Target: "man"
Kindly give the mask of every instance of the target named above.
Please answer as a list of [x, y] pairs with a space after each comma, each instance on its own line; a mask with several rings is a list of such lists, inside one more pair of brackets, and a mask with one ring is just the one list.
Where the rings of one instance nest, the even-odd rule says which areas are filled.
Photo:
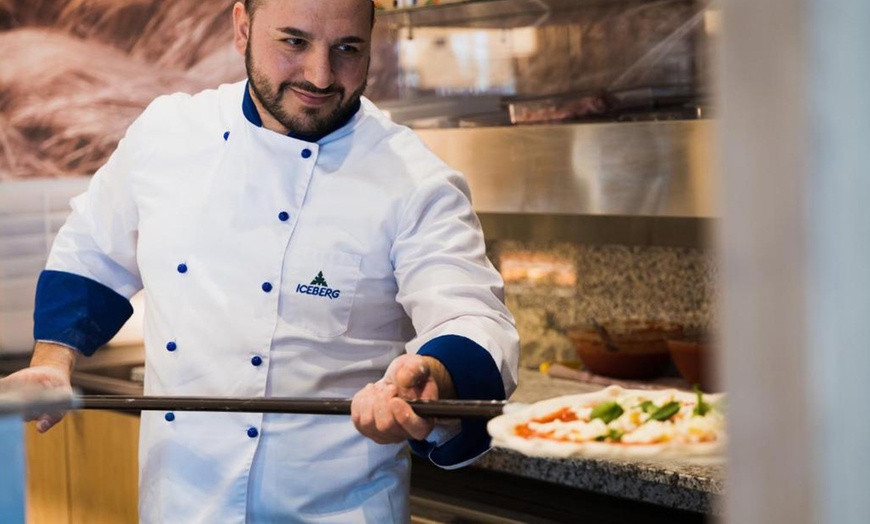
[[[5, 379], [67, 389], [77, 353], [90, 354], [112, 337], [130, 315], [129, 296], [145, 288], [146, 395], [353, 397], [351, 417], [245, 413], [143, 412], [140, 451], [140, 518], [142, 522], [398, 522], [408, 520], [409, 446], [442, 467], [456, 467], [472, 461], [489, 447], [483, 421], [432, 421], [415, 416], [405, 399], [464, 398], [504, 399], [517, 385], [518, 336], [501, 298], [502, 281], [486, 258], [480, 227], [471, 209], [465, 180], [430, 153], [410, 130], [393, 124], [362, 96], [368, 70], [373, 11], [371, 0], [253, 0], [233, 6], [234, 43], [246, 59], [248, 81], [191, 96], [180, 94], [157, 98], [131, 127], [106, 165], [96, 173], [87, 192], [73, 201], [73, 212], [58, 236], [37, 288], [35, 347], [31, 367]], [[44, 414], [37, 429], [46, 431], [59, 418]]]

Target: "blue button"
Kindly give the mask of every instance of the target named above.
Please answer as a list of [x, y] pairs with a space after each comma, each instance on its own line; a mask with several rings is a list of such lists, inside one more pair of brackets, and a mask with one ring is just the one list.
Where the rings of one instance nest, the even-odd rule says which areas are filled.
[[230, 135], [230, 132], [228, 131], [226, 131], [223, 135], [224, 140], [227, 141]]
[[259, 366], [261, 365], [263, 361], [261, 357], [257, 356], [254, 356], [251, 360], [252, 365], [255, 366]]
[[279, 221], [285, 222], [289, 220], [290, 216], [288, 212], [284, 211], [283, 211], [278, 214]]
[[187, 272], [188, 268], [186, 264], [182, 263], [177, 266], [177, 270], [178, 272], [183, 274]]
[[175, 351], [177, 348], [177, 344], [173, 341], [171, 341], [166, 344], [166, 349], [171, 352]]
[[272, 284], [268, 282], [264, 282], [261, 287], [263, 291], [267, 293], [271, 291], [273, 288]]
[[256, 428], [252, 427], [247, 430], [247, 433], [250, 438], [256, 438], [258, 435], [258, 431]]
[[164, 417], [166, 421], [171, 422], [175, 420], [175, 416], [174, 413], [170, 412], [169, 412], [165, 414]]
[[301, 153], [302, 158], [307, 159], [311, 157], [312, 156], [312, 152], [311, 150], [306, 148], [307, 149], [303, 149]]

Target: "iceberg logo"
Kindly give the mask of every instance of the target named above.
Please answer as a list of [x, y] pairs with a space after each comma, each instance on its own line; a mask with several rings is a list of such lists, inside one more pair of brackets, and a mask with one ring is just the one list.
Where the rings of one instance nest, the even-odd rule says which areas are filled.
[[311, 281], [310, 285], [313, 286], [319, 286], [328, 287], [328, 285], [323, 275], [323, 271], [320, 271], [315, 278]]
[[321, 270], [310, 283], [307, 285], [301, 283], [296, 285], [296, 293], [310, 295], [332, 299], [336, 299], [340, 297], [340, 290], [329, 288], [328, 284]]

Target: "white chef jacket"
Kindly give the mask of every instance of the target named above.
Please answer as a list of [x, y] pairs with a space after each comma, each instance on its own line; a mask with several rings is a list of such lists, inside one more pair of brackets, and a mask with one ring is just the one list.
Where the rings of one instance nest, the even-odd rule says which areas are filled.
[[[146, 395], [347, 397], [380, 378], [395, 356], [435, 346], [435, 358], [443, 358], [460, 393], [472, 391], [488, 372], [509, 396], [517, 381], [518, 335], [502, 300], [502, 280], [486, 258], [482, 236], [463, 177], [440, 161], [409, 129], [392, 123], [367, 100], [344, 126], [313, 143], [259, 128], [243, 81], [193, 95], [178, 94], [157, 98], [133, 124], [106, 165], [95, 174], [87, 192], [73, 200], [73, 213], [58, 235], [38, 288], [35, 337], [72, 346], [88, 354], [124, 322], [130, 296], [145, 287]], [[143, 412], [140, 433], [140, 522], [400, 522], [408, 519], [408, 445], [379, 445], [359, 434], [348, 417], [249, 413]], [[441, 447], [415, 445], [445, 468], [466, 462], [481, 450], [436, 454], [462, 439], [462, 433]]]

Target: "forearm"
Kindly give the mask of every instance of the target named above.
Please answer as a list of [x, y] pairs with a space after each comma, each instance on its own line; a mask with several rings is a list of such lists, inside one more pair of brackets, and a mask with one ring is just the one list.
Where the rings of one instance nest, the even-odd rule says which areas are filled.
[[46, 342], [37, 342], [33, 352], [30, 364], [31, 367], [42, 366], [47, 366], [55, 368], [63, 372], [68, 376], [72, 373], [76, 363], [78, 352], [65, 346]]

